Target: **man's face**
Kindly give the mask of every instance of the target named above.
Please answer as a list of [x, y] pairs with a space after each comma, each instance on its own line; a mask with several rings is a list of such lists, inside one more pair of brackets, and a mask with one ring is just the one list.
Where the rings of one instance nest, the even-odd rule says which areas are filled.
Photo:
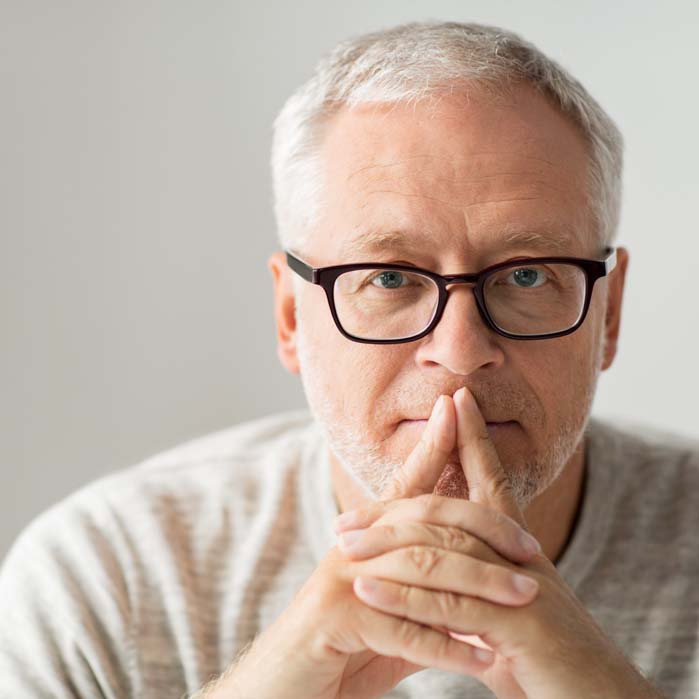
[[[301, 256], [314, 267], [345, 263], [372, 262], [412, 264], [444, 274], [473, 272], [509, 258], [554, 255], [600, 258], [602, 252], [595, 247], [587, 200], [588, 157], [583, 138], [571, 124], [530, 87], [516, 87], [511, 98], [498, 105], [476, 96], [469, 101], [459, 94], [446, 97], [437, 105], [370, 105], [339, 113], [332, 121], [322, 147], [323, 193], [320, 220]], [[376, 345], [351, 342], [335, 328], [322, 287], [304, 283], [298, 300], [296, 342], [298, 364], [310, 409], [329, 438], [331, 462], [352, 473], [375, 498], [416, 445], [425, 423], [405, 420], [428, 417], [438, 397], [465, 385], [474, 394], [486, 422], [516, 421], [490, 433], [522, 507], [551, 483], [575, 452], [591, 407], [599, 371], [612, 362], [604, 353], [606, 278], [597, 282], [586, 321], [575, 333], [554, 339], [521, 341], [501, 337], [482, 323], [470, 284], [449, 286], [449, 299], [440, 323], [428, 336], [406, 344]], [[455, 450], [436, 492], [466, 498], [468, 491]], [[392, 244], [372, 250], [351, 245], [357, 235], [400, 232], [411, 249]], [[547, 242], [504, 247], [502, 237], [515, 229], [563, 239], [558, 248]]]

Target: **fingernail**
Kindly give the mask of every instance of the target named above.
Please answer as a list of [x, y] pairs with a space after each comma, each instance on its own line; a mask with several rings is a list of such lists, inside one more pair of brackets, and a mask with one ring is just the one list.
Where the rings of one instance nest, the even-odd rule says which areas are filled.
[[542, 549], [537, 539], [522, 529], [519, 534], [520, 545], [524, 552], [529, 555], [532, 554], [540, 553]]
[[355, 515], [354, 511], [347, 511], [337, 516], [334, 521], [334, 527], [335, 531], [345, 529], [350, 525], [354, 524], [355, 520]]
[[487, 649], [480, 647], [475, 647], [473, 652], [476, 658], [480, 661], [484, 663], [491, 663], [494, 658], [494, 653]]
[[538, 582], [532, 578], [514, 573], [513, 578], [513, 583], [516, 590], [522, 594], [529, 595], [533, 593], [538, 587]]
[[369, 593], [375, 592], [378, 588], [378, 582], [371, 578], [358, 577], [356, 579], [358, 587], [363, 591]]
[[362, 537], [365, 530], [360, 529], [356, 530], [352, 530], [342, 533], [338, 538], [338, 543], [343, 550], [349, 550], [355, 547]]

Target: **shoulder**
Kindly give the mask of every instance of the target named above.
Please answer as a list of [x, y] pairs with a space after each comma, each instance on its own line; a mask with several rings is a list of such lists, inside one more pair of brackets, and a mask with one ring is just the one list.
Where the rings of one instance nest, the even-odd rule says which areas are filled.
[[605, 469], [610, 479], [618, 483], [619, 492], [638, 493], [648, 505], [653, 502], [672, 505], [675, 510], [690, 502], [693, 512], [695, 505], [699, 505], [699, 439], [691, 436], [645, 423], [626, 420], [591, 417], [585, 432], [591, 442], [591, 451], [597, 463], [593, 467]]
[[154, 470], [161, 468], [172, 468], [192, 466], [197, 464], [233, 460], [237, 458], [246, 459], [260, 457], [283, 442], [303, 439], [305, 434], [313, 425], [313, 420], [307, 408], [273, 414], [239, 423], [231, 427], [184, 442], [150, 457], [139, 464], [140, 468]]
[[[114, 696], [133, 696], [128, 669], [134, 657], [134, 629], [141, 628], [145, 621], [168, 617], [168, 606], [199, 589], [203, 600], [215, 597], [223, 563], [245, 547], [251, 523], [283, 502], [283, 474], [295, 472], [316, 432], [308, 411], [291, 411], [253, 420], [189, 441], [89, 483], [37, 516], [18, 536], [0, 568], [0, 667], [17, 674], [33, 657], [47, 676], [27, 678], [22, 689], [48, 686], [57, 679], [51, 674], [51, 659], [58, 654], [72, 658], [78, 651], [96, 662], [99, 671], [114, 680]], [[82, 696], [96, 696], [93, 670], [82, 672], [86, 662], [78, 657], [69, 669], [74, 684], [85, 688]]]
[[685, 466], [691, 469], [696, 468], [699, 457], [699, 439], [691, 436], [643, 422], [626, 420], [618, 418], [602, 418], [591, 415], [586, 431], [600, 449], [617, 457], [621, 455], [631, 456], [636, 460], [653, 466], [675, 464]]
[[[242, 524], [242, 518], [254, 516], [260, 498], [273, 497], [281, 475], [297, 468], [308, 442], [315, 434], [313, 421], [307, 409], [280, 413], [240, 423], [232, 427], [187, 441], [87, 484], [40, 514], [20, 533], [4, 563], [3, 570], [50, 558], [54, 561], [76, 563], [76, 575], [100, 570], [107, 575], [116, 572], [115, 585], [129, 567], [128, 561], [143, 553], [147, 546], [171, 546], [174, 539], [199, 536], [208, 531], [214, 532], [222, 526], [222, 520], [231, 516]], [[88, 558], [101, 565], [79, 565]]]
[[76, 503], [88, 505], [92, 502], [99, 502], [100, 506], [131, 509], [141, 502], [152, 510], [154, 500], [162, 499], [171, 503], [179, 501], [183, 507], [195, 507], [199, 501], [243, 496], [287, 470], [296, 468], [303, 455], [307, 443], [315, 434], [315, 425], [307, 409], [280, 413], [242, 422], [229, 428], [197, 437], [155, 454], [136, 464], [94, 481], [75, 493], [71, 498]]

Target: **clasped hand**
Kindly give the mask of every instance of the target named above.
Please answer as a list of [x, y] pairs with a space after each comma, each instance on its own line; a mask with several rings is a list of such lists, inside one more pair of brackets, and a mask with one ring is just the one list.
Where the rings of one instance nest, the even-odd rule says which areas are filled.
[[[401, 657], [417, 666], [435, 667], [476, 677], [502, 699], [568, 699], [660, 696], [600, 628], [526, 531], [527, 526], [474, 397], [465, 389], [458, 390], [452, 400], [442, 396], [426, 428], [419, 454], [409, 460], [380, 500], [341, 515], [336, 522], [340, 552], [353, 563], [353, 588], [358, 600], [377, 611], [401, 620], [400, 633], [382, 634], [380, 625], [364, 639], [368, 647], [380, 655]], [[469, 500], [437, 496], [431, 493], [440, 470], [430, 469], [452, 451], [455, 439], [469, 490]], [[439, 631], [443, 640], [435, 642], [435, 631]]]

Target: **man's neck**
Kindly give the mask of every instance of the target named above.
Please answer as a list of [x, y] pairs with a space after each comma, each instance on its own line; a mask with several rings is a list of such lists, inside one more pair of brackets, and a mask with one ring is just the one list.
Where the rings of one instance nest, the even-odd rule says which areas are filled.
[[[569, 545], [575, 530], [583, 502], [584, 494], [583, 489], [586, 466], [586, 451], [584, 437], [566, 466], [556, 480], [525, 509], [524, 513], [529, 531], [541, 544], [544, 555], [556, 565]], [[331, 474], [335, 499], [340, 512], [354, 509], [368, 502], [366, 497], [330, 451]]]
[[531, 503], [524, 513], [529, 531], [541, 544], [544, 555], [555, 564], [559, 562], [571, 540], [578, 522], [584, 499], [583, 487], [586, 468], [586, 456], [585, 441], [583, 438], [563, 471], [551, 485]]

